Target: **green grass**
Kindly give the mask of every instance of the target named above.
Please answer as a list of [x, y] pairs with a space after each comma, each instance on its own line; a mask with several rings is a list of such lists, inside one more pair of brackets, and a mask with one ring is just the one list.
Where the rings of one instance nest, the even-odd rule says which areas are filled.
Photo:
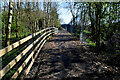
[[84, 40], [89, 43], [87, 44], [90, 46], [94, 46], [95, 48], [96, 44], [89, 39]]
[[[19, 41], [19, 40], [24, 38], [24, 37], [29, 36], [27, 35], [31, 33], [30, 32], [24, 33], [20, 32], [22, 33], [19, 33], [19, 38], [16, 38], [16, 33], [11, 33], [10, 38], [10, 44], [12, 44], [17, 41]], [[2, 39], [2, 48], [6, 47], [5, 46], [5, 43], [6, 35], [4, 35]], [[26, 36], [25, 35], [26, 33]]]
[[88, 34], [92, 34], [90, 33], [92, 32], [85, 30], [83, 32]]
[[87, 44], [90, 46], [94, 46], [95, 48], [96, 44], [91, 42]]
[[87, 42], [93, 42], [89, 39], [84, 40]]
[[[10, 70], [3, 78], [3, 80], [5, 79], [6, 80], [8, 78], [9, 78], [17, 71], [18, 67], [16, 66], [21, 66], [22, 62], [27, 58], [25, 56], [27, 56], [30, 54], [25, 54], [27, 55], [23, 56], [18, 63], [18, 64], [17, 64], [11, 69]], [[19, 51], [18, 52], [19, 48], [19, 47], [15, 49], [10, 52], [9, 52], [3, 57], [5, 61], [5, 57], [7, 59], [7, 57], [13, 53], [17, 52], [17, 53], [10, 57], [10, 58], [3, 63], [2, 62], [3, 67], [6, 65], [17, 56], [20, 54], [18, 53], [20, 53], [24, 50], [22, 49]], [[38, 37], [36, 36], [32, 38], [34, 39], [32, 40], [34, 40]], [[34, 49], [37, 45], [36, 45], [32, 48]], [[24, 44], [26, 44], [25, 42]], [[22, 46], [24, 46], [23, 44]], [[19, 64], [19, 63], [20, 63], [21, 64]]]

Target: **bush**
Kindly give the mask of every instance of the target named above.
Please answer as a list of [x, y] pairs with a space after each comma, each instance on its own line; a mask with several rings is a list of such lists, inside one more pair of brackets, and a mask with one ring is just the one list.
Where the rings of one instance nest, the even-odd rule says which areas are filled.
[[94, 46], [95, 48], [96, 44], [95, 43], [91, 43], [91, 42], [87, 44], [90, 46]]

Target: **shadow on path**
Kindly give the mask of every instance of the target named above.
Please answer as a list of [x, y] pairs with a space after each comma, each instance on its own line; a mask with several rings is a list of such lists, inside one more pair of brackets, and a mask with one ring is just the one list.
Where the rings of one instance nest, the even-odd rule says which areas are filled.
[[47, 42], [46, 43], [43, 48], [35, 62], [31, 70], [28, 75], [28, 78], [36, 79], [52, 79], [50, 80], [56, 79], [60, 79], [65, 80], [63, 79], [72, 80], [76, 79], [79, 80], [111, 80], [116, 79], [114, 80], [119, 80], [119, 75], [115, 73], [114, 74], [107, 68], [105, 67], [109, 67], [107, 65], [99, 61], [96, 53], [92, 53], [87, 51], [84, 47], [85, 46], [82, 46], [80, 41], [78, 40], [73, 36], [69, 33], [65, 31], [58, 31], [60, 32], [56, 35], [55, 35]]

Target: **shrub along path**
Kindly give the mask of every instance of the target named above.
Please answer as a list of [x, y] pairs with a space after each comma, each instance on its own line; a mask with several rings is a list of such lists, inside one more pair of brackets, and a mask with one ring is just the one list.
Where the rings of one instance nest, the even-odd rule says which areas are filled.
[[61, 30], [60, 30], [57, 35], [55, 35], [47, 41], [37, 58], [27, 77], [28, 78], [32, 78], [36, 79], [36, 80], [40, 78], [45, 79], [52, 79], [50, 80], [57, 79], [65, 79], [63, 78], [72, 79], [90, 80], [119, 80], [120, 74], [119, 76], [118, 68], [113, 66], [107, 66], [109, 65], [105, 64], [106, 58], [103, 57], [105, 56], [99, 55], [96, 54], [98, 53], [90, 52], [88, 48], [87, 48], [83, 45], [81, 43], [77, 38], [73, 36], [69, 33], [65, 31]]

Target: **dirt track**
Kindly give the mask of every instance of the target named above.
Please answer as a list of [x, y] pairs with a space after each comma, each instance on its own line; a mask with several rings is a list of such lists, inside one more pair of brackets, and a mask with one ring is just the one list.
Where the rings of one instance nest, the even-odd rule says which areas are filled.
[[102, 56], [97, 56], [97, 54], [92, 52], [89, 52], [87, 48], [85, 48], [77, 38], [73, 36], [69, 33], [65, 31], [59, 31], [59, 33], [58, 34], [53, 36], [44, 46], [35, 62], [31, 70], [28, 75], [28, 78], [32, 78], [37, 79], [37, 80], [41, 78], [42, 79], [52, 79], [50, 80], [57, 79], [63, 79], [67, 78], [68, 80], [71, 79], [91, 80], [120, 80], [119, 76], [120, 76], [116, 71], [116, 68], [114, 68], [103, 63], [104, 59], [104, 57]]

